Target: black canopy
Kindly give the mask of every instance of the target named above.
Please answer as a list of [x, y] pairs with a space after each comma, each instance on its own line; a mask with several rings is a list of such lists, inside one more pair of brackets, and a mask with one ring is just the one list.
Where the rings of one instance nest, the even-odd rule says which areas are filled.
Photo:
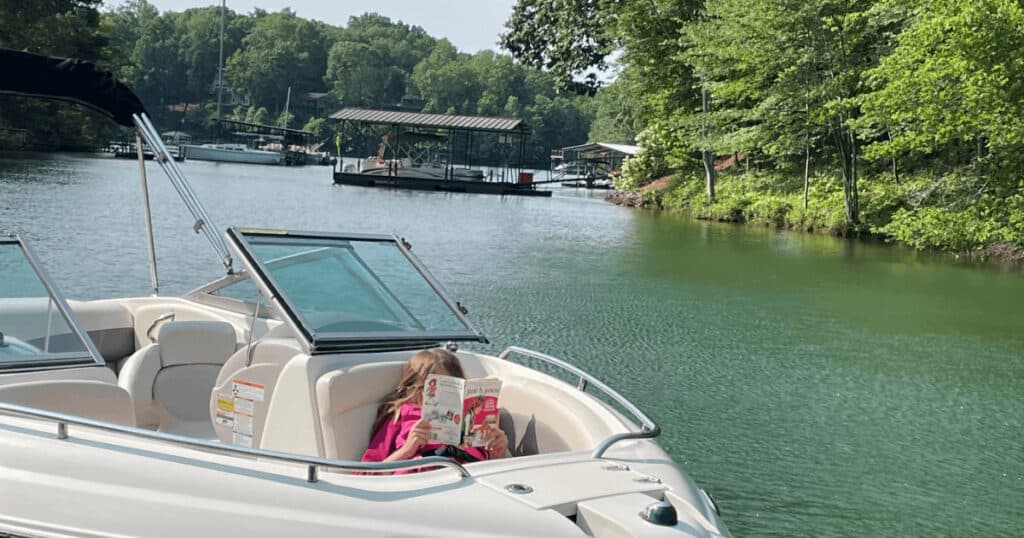
[[4, 74], [0, 79], [0, 93], [4, 93], [74, 101], [87, 105], [104, 113], [123, 126], [133, 127], [132, 115], [145, 112], [143, 105], [137, 96], [126, 86], [115, 79], [112, 73], [99, 69], [92, 63], [71, 59], [56, 58], [18, 51], [0, 49], [0, 69]]

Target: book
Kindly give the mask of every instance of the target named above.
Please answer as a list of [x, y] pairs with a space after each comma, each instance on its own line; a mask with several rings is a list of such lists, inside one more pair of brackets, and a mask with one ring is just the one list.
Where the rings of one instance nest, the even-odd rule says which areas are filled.
[[422, 416], [431, 426], [429, 442], [458, 446], [486, 446], [487, 429], [498, 428], [499, 413], [498, 400], [502, 382], [497, 378], [463, 379], [446, 375], [432, 374], [426, 378], [423, 395]]

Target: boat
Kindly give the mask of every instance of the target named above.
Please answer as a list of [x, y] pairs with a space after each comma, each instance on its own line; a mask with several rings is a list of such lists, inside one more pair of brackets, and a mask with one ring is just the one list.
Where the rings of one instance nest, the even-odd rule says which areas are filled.
[[406, 178], [443, 180], [448, 179], [471, 181], [481, 181], [485, 178], [483, 172], [478, 169], [455, 167], [448, 167], [441, 163], [435, 162], [415, 162], [412, 158], [390, 159], [384, 159], [377, 156], [372, 156], [364, 159], [355, 165], [349, 164], [342, 170], [346, 173], [356, 173], [373, 176], [396, 176]]
[[[110, 77], [93, 65], [1, 50], [0, 61], [20, 76], [0, 81], [0, 91], [78, 100], [102, 111], [154, 148], [157, 162], [189, 210], [195, 224], [182, 232], [203, 234], [225, 275], [182, 296], [160, 296], [145, 166], [140, 166], [150, 264], [151, 296], [86, 300], [66, 299], [44, 268], [46, 255], [15, 234], [0, 239], [0, 536], [205, 536], [243, 533], [248, 537], [360, 535], [590, 537], [631, 536], [730, 537], [711, 495], [697, 486], [655, 441], [662, 429], [639, 407], [583, 368], [541, 352], [510, 345], [496, 356], [463, 348], [488, 341], [461, 303], [450, 297], [413, 253], [407, 239], [393, 236], [240, 227], [218, 228], [162, 142], [140, 101], [123, 85], [95, 84]], [[395, 386], [405, 361], [413, 351], [443, 345], [455, 351], [468, 377], [500, 377], [501, 426], [510, 436], [510, 458], [468, 463], [440, 456], [385, 463], [357, 461], [367, 444], [378, 401]], [[54, 78], [67, 78], [62, 95], [53, 96]]]
[[189, 144], [183, 145], [185, 159], [194, 160], [252, 164], [267, 164], [278, 165], [284, 163], [284, 154], [276, 151], [253, 149], [244, 144], [230, 143], [209, 143], [199, 145]]
[[589, 171], [587, 164], [581, 161], [576, 161], [572, 162], [567, 162], [554, 166], [553, 171], [560, 176], [566, 176], [568, 175], [579, 176], [587, 174]]

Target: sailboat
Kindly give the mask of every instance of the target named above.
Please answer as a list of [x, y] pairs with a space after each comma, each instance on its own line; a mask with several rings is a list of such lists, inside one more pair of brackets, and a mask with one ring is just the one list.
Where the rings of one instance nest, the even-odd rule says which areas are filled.
[[[199, 145], [186, 144], [182, 146], [185, 158], [191, 160], [239, 163], [280, 165], [285, 163], [285, 156], [282, 152], [251, 148], [245, 144], [235, 143], [208, 143]], [[221, 126], [221, 117], [223, 78], [223, 46], [225, 22], [226, 0], [222, 0], [220, 36], [220, 47], [217, 82], [217, 126]]]

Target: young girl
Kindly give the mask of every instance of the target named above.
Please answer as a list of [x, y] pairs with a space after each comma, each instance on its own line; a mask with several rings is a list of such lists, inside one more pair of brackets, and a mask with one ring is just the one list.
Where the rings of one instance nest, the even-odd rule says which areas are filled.
[[[466, 378], [456, 355], [444, 349], [434, 348], [415, 353], [406, 364], [397, 387], [385, 397], [379, 409], [373, 427], [374, 434], [368, 448], [362, 456], [362, 461], [383, 462], [402, 460], [444, 453], [443, 445], [428, 442], [430, 429], [428, 422], [422, 418], [421, 408], [425, 381], [429, 374], [439, 374]], [[477, 460], [504, 458], [508, 445], [507, 435], [497, 427], [488, 431], [487, 445], [483, 447], [461, 447], [468, 455]]]

